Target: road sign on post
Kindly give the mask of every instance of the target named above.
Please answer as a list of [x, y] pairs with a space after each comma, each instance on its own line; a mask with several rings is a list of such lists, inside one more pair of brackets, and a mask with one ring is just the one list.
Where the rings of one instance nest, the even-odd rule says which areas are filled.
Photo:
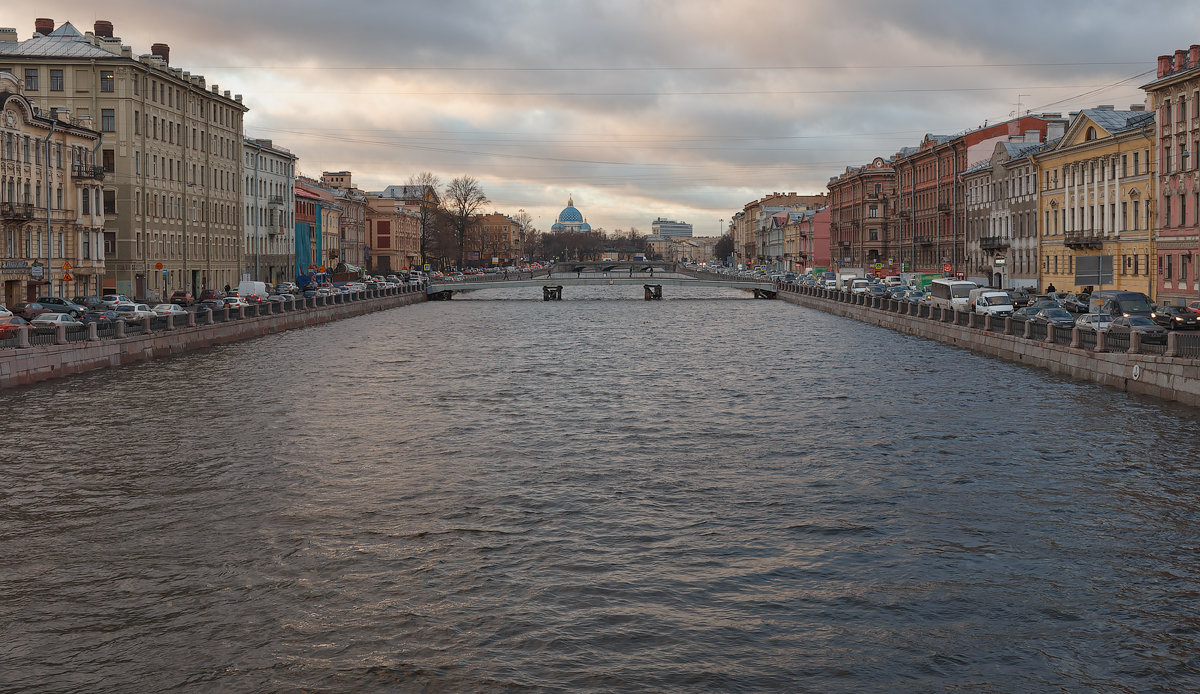
[[62, 267], [62, 268], [64, 272], [68, 272], [73, 269], [73, 267], [70, 263], [69, 261], [64, 261]]
[[946, 273], [950, 273], [954, 270], [952, 264], [948, 263], [944, 263], [943, 266], [943, 272]]
[[65, 272], [62, 278], [64, 282], [69, 282], [73, 281], [73, 278], [69, 272]]
[[158, 270], [162, 270], [163, 268], [163, 263], [159, 262], [155, 264], [155, 269]]

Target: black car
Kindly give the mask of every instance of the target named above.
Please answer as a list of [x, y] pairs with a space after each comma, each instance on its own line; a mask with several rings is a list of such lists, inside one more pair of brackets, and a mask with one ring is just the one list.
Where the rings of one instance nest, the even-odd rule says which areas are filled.
[[1022, 308], [1030, 305], [1034, 299], [1034, 295], [1030, 294], [1027, 290], [1018, 288], [1016, 289], [1008, 290], [1008, 292], [1012, 298], [1014, 309]]
[[1034, 322], [1066, 327], [1074, 327], [1075, 323], [1075, 317], [1071, 315], [1068, 311], [1062, 308], [1051, 308], [1040, 309], [1032, 318]]
[[93, 323], [101, 324], [111, 323], [121, 318], [120, 314], [113, 310], [103, 310], [101, 311], [90, 311], [84, 314], [80, 319], [84, 324]]
[[1200, 329], [1200, 316], [1186, 307], [1176, 306], [1164, 306], [1158, 308], [1150, 314], [1151, 319], [1157, 324], [1168, 329], [1187, 329], [1191, 330]]
[[1090, 309], [1086, 295], [1066, 294], [1060, 301], [1061, 305], [1067, 310], [1073, 313], [1088, 313]]
[[101, 296], [77, 296], [72, 298], [72, 303], [82, 306], [90, 310], [96, 310], [101, 308], [102, 304]]
[[1139, 333], [1141, 342], [1160, 344], [1165, 344], [1167, 340], [1167, 330], [1156, 323], [1149, 317], [1137, 315], [1121, 316], [1114, 319], [1109, 327], [1109, 333], [1123, 333], [1128, 334], [1132, 332]]

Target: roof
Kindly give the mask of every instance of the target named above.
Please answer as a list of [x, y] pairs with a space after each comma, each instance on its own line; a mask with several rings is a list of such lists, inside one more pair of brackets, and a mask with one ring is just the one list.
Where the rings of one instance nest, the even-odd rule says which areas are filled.
[[1115, 134], [1141, 127], [1154, 121], [1155, 115], [1154, 111], [1122, 111], [1103, 109], [1086, 109], [1080, 112], [1085, 115], [1098, 125], [1111, 134]]
[[29, 39], [19, 42], [0, 42], [0, 55], [17, 55], [71, 57], [112, 59], [113, 53], [95, 45], [79, 32], [70, 22], [66, 22], [46, 36], [35, 34]]

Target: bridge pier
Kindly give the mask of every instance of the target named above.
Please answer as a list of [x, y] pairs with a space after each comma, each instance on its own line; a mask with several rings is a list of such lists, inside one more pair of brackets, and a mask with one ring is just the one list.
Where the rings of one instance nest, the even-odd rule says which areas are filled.
[[644, 289], [645, 301], [658, 300], [662, 299], [662, 284], [645, 284]]
[[755, 299], [775, 299], [777, 295], [776, 291], [754, 288], [753, 291]]
[[427, 294], [427, 299], [431, 301], [448, 301], [452, 299], [453, 291], [447, 290], [434, 292]]
[[543, 301], [562, 301], [562, 294], [563, 286], [561, 285], [555, 286], [543, 285]]

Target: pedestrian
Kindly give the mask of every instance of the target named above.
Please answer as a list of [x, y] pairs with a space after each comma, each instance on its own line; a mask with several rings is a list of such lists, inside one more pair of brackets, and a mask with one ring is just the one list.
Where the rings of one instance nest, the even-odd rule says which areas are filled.
[[1056, 289], [1053, 283], [1050, 283], [1047, 288], [1047, 293], [1052, 293], [1056, 291]]
[[227, 295], [231, 290], [231, 288], [229, 284], [224, 285], [224, 291]]

